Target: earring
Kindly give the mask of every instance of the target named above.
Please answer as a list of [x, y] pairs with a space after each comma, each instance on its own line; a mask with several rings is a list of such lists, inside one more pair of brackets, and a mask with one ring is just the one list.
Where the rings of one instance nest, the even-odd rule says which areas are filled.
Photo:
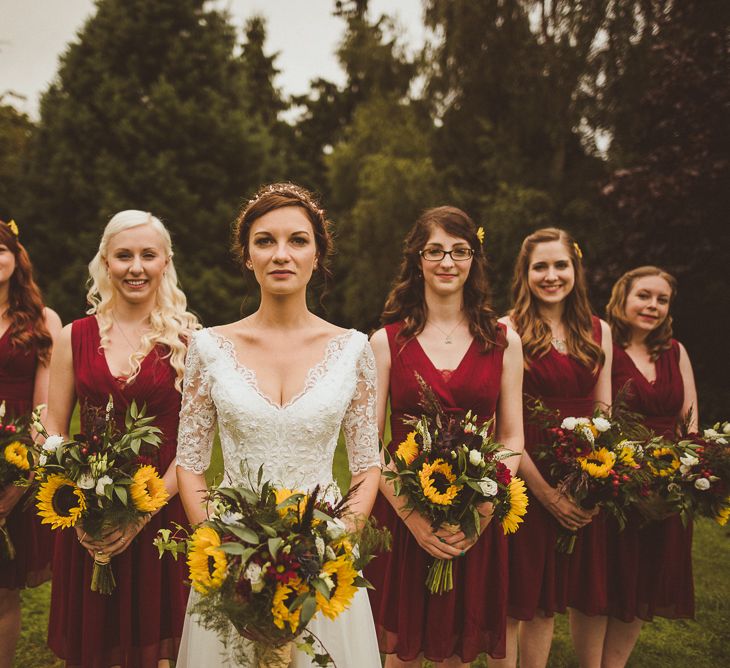
[[251, 261], [247, 261], [246, 263], [246, 267], [250, 270], [254, 269]]

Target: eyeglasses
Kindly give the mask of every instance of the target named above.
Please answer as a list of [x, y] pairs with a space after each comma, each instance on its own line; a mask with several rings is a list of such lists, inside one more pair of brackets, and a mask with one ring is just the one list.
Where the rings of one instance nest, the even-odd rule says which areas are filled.
[[448, 251], [438, 248], [429, 248], [419, 251], [419, 254], [424, 260], [437, 262], [438, 261], [442, 261], [448, 254], [452, 260], [456, 262], [465, 261], [471, 259], [474, 254], [474, 249], [467, 247], [459, 247]]

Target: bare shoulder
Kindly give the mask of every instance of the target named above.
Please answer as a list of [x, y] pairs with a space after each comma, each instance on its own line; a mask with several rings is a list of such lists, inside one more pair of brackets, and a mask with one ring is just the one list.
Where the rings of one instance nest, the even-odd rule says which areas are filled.
[[503, 324], [508, 325], [505, 333], [507, 344], [507, 349], [515, 349], [521, 351], [522, 347], [521, 338], [513, 328], [506, 323]]
[[387, 333], [384, 327], [375, 331], [370, 338], [370, 343], [373, 350], [376, 355], [380, 354], [389, 355], [390, 350]]
[[43, 311], [45, 326], [50, 330], [59, 331], [63, 328], [62, 322], [58, 314], [52, 309], [48, 307], [44, 307]]
[[511, 318], [510, 314], [506, 314], [498, 319], [498, 322], [505, 325], [506, 326], [510, 329], [515, 330], [514, 324]]
[[612, 347], [612, 335], [610, 327], [606, 321], [600, 318], [601, 332], [602, 336], [601, 341], [604, 348], [608, 347]]

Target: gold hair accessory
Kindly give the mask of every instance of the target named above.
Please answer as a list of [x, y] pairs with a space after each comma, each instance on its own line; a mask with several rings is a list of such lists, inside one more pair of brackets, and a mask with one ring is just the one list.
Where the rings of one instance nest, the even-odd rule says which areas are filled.
[[299, 199], [310, 207], [317, 215], [324, 216], [324, 210], [310, 197], [308, 193], [298, 186], [291, 183], [279, 183], [275, 184], [271, 184], [259, 190], [254, 197], [248, 200], [247, 204], [247, 208], [251, 206], [265, 195], [276, 194], [287, 195]]
[[480, 226], [476, 231], [476, 235], [481, 245], [483, 245], [485, 237], [485, 233], [484, 228]]
[[583, 259], [583, 254], [581, 249], [577, 242], [573, 242], [573, 246], [576, 254], [579, 259]]
[[19, 230], [16, 222], [15, 222], [12, 218], [7, 224], [11, 232], [17, 237], [19, 236]]

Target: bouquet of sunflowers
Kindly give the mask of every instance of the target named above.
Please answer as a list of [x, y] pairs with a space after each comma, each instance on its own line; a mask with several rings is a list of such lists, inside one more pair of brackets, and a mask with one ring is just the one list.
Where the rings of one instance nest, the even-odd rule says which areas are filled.
[[[36, 419], [33, 426], [46, 439], [39, 451], [39, 466], [36, 470], [38, 486], [36, 504], [43, 523], [51, 524], [52, 529], [67, 529], [78, 524], [93, 540], [98, 540], [111, 530], [137, 523], [166, 504], [169, 495], [155, 467], [146, 461], [152, 462], [154, 451], [160, 444], [159, 429], [153, 425], [154, 417], [146, 415], [145, 407], [138, 408], [135, 401], [127, 408], [124, 431], [117, 428], [113, 413], [112, 397], [105, 408], [82, 405], [84, 432], [67, 441], [61, 435], [49, 435], [41, 423]], [[100, 551], [95, 554], [91, 590], [109, 595], [116, 585], [109, 556]]]
[[[209, 491], [210, 517], [189, 534], [179, 525], [174, 535], [170, 529], [160, 530], [155, 543], [161, 553], [186, 554], [191, 585], [200, 596], [192, 609], [204, 626], [217, 632], [235, 656], [237, 664], [271, 667], [288, 667], [294, 645], [308, 653], [317, 665], [330, 665], [330, 656], [306, 626], [319, 613], [332, 620], [349, 607], [358, 588], [370, 586], [358, 572], [371, 560], [375, 551], [389, 547], [390, 534], [384, 529], [376, 529], [372, 520], [361, 521], [357, 531], [349, 531], [344, 521], [349, 501], [356, 488], [334, 505], [327, 500], [328, 495], [318, 487], [307, 493], [276, 487], [263, 479], [263, 469], [259, 469], [257, 483], [230, 487], [216, 486]], [[246, 476], [246, 463], [242, 462], [241, 473]], [[231, 634], [231, 624], [237, 633]]]
[[[452, 532], [462, 531], [469, 538], [479, 535], [484, 504], [492, 504], [493, 515], [501, 524], [505, 534], [517, 531], [528, 508], [524, 482], [511, 474], [502, 460], [514, 455], [492, 439], [492, 420], [482, 422], [473, 413], [447, 413], [423, 379], [416, 373], [421, 389], [421, 404], [426, 413], [405, 421], [414, 428], [391, 456], [386, 452], [387, 467], [382, 475], [392, 482], [395, 496], [406, 496], [406, 508], [415, 510], [430, 520], [433, 529], [446, 528]], [[452, 560], [435, 559], [427, 574], [426, 585], [431, 593], [440, 594], [453, 589]]]
[[[6, 408], [4, 400], [0, 405], [0, 492], [12, 485], [26, 486], [28, 482], [28, 477], [34, 464], [32, 451], [29, 446], [32, 442], [27, 426], [28, 420], [20, 418], [5, 420]], [[5, 523], [5, 518], [0, 518], [0, 559], [11, 560], [15, 558], [15, 549]]]
[[[704, 430], [703, 435], [690, 434], [676, 442], [660, 437], [650, 439], [644, 446], [641, 454], [651, 477], [647, 487], [646, 496], [658, 499], [664, 509], [663, 516], [679, 513], [685, 524], [693, 514], [711, 518], [721, 525], [725, 525], [730, 517], [730, 423], [724, 421]], [[644, 513], [647, 519], [656, 519], [656, 515]]]
[[[541, 406], [535, 406], [535, 415], [547, 415], [547, 434], [552, 441], [541, 446], [536, 457], [549, 465], [550, 476], [561, 493], [573, 499], [578, 505], [587, 510], [600, 506], [613, 515], [621, 528], [625, 527], [629, 507], [640, 498], [648, 476], [637, 455], [637, 443], [626, 438], [624, 427], [618, 419], [611, 419], [597, 411], [595, 417], [565, 417], [561, 422], [558, 414], [550, 411]], [[559, 551], [568, 554], [572, 553], [578, 532], [562, 528], [556, 544]]]

